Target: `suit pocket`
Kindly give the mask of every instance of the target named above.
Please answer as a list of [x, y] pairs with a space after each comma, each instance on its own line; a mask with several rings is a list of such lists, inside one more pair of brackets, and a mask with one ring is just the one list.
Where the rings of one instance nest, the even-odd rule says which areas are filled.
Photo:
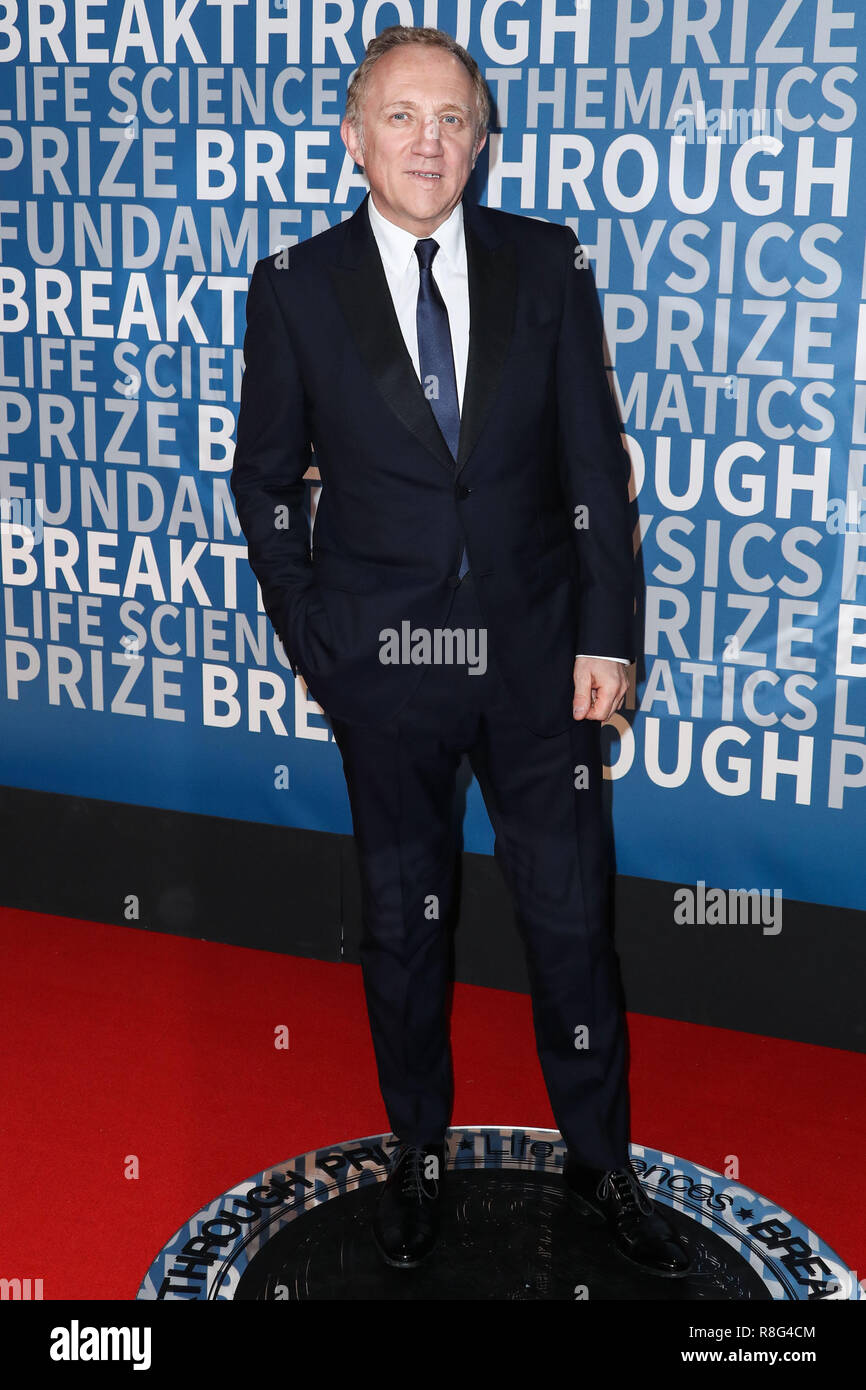
[[290, 659], [308, 681], [310, 672], [329, 665], [333, 661], [332, 638], [328, 614], [323, 598], [316, 590], [315, 584], [311, 583], [304, 589], [302, 597], [295, 596], [287, 608], [285, 646]]
[[515, 316], [514, 329], [515, 334], [519, 335], [527, 332], [531, 334], [543, 333], [551, 331], [558, 326], [561, 315], [561, 304], [552, 306], [542, 305], [535, 301], [531, 301]]
[[369, 592], [380, 586], [381, 581], [377, 570], [365, 562], [348, 558], [334, 551], [323, 550], [314, 546], [312, 560], [314, 581], [319, 587], [335, 589], [351, 592]]

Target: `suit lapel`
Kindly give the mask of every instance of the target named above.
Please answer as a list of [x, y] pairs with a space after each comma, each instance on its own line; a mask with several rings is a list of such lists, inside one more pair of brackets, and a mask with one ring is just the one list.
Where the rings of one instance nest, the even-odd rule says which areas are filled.
[[496, 395], [512, 333], [516, 287], [516, 268], [512, 244], [497, 242], [483, 218], [483, 210], [465, 202], [463, 206], [470, 308], [470, 339], [456, 467], [419, 380], [402, 335], [367, 212], [368, 194], [354, 215], [345, 222], [346, 236], [341, 262], [330, 269], [331, 279], [357, 346], [385, 402], [406, 427], [453, 476], [460, 472], [471, 454]]

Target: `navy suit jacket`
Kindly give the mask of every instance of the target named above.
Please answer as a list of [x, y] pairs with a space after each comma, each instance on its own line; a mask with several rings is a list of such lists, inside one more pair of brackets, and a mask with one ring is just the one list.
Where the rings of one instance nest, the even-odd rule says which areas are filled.
[[[405, 346], [367, 213], [368, 194], [352, 217], [288, 250], [256, 261], [248, 292], [242, 385], [231, 486], [266, 610], [293, 666], [328, 715], [363, 726], [390, 718], [410, 696], [424, 667], [380, 662], [383, 631], [443, 628], [465, 542], [491, 652], [523, 722], [542, 736], [562, 732], [572, 721], [574, 653], [634, 657], [634, 564], [628, 489], [629, 466], [603, 361], [601, 316], [591, 269], [575, 267], [580, 244], [569, 227], [468, 203], [463, 204], [470, 307], [470, 342], [456, 465]], [[304, 474], [314, 460], [322, 481], [311, 547]]]

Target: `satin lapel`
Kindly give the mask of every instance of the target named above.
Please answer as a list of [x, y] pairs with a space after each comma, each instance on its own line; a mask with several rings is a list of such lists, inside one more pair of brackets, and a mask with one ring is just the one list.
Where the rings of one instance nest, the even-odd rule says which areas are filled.
[[464, 218], [470, 303], [470, 339], [457, 465], [448, 449], [419, 380], [404, 341], [366, 209], [369, 194], [346, 224], [346, 236], [341, 263], [330, 268], [332, 283], [360, 353], [386, 403], [406, 427], [452, 475], [463, 467], [475, 444], [495, 395], [511, 336], [516, 285], [513, 249], [509, 244], [494, 245], [479, 222], [475, 209], [464, 203]]
[[470, 308], [469, 348], [456, 472], [460, 472], [474, 448], [497, 392], [503, 367], [512, 339], [517, 282], [514, 248], [511, 243], [493, 241], [483, 220], [483, 210], [464, 202], [464, 227], [466, 242]]

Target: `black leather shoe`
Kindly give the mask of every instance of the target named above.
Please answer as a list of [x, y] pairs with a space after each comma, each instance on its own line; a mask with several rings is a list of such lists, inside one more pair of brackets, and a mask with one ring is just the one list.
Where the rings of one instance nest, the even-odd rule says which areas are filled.
[[441, 1184], [445, 1169], [445, 1146], [423, 1147], [401, 1143], [394, 1152], [391, 1167], [378, 1202], [373, 1222], [374, 1241], [387, 1264], [400, 1268], [414, 1268], [428, 1255], [435, 1243], [438, 1232]]
[[616, 1248], [632, 1262], [648, 1272], [670, 1278], [682, 1278], [691, 1268], [690, 1258], [669, 1224], [645, 1193], [631, 1165], [608, 1171], [587, 1167], [569, 1158], [563, 1171], [566, 1185], [579, 1211], [607, 1224], [615, 1237]]

